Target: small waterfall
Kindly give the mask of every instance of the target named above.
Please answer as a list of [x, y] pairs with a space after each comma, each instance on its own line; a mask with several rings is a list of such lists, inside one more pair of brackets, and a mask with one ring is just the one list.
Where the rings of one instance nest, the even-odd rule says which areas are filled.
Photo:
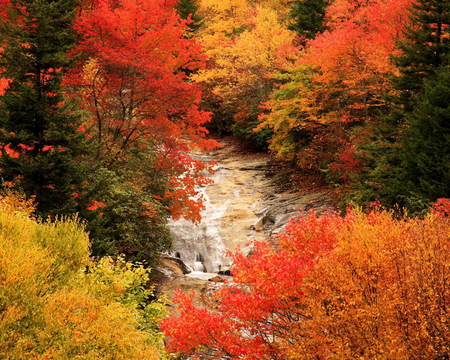
[[[280, 192], [277, 184], [272, 182], [266, 175], [269, 167], [267, 158], [237, 155], [231, 146], [228, 150], [220, 150], [216, 155], [221, 155], [222, 159], [219, 164], [215, 166], [215, 173], [210, 177], [214, 182], [199, 189], [197, 195], [203, 199], [204, 208], [201, 212], [201, 221], [197, 224], [183, 219], [176, 221], [169, 220], [169, 225], [173, 239], [174, 255], [182, 260], [187, 266], [191, 268], [196, 276], [202, 276], [206, 277], [212, 273], [230, 274], [231, 260], [226, 254], [239, 248], [245, 253], [250, 253], [252, 246], [252, 240], [265, 238], [281, 230], [291, 217], [296, 216], [299, 210], [318, 204], [322, 206], [325, 202], [325, 193], [319, 193], [304, 194], [289, 192]], [[210, 162], [212, 158], [205, 155], [198, 155], [196, 159], [205, 162]]]
[[[204, 208], [201, 212], [201, 220], [197, 225], [183, 219], [176, 221], [169, 220], [169, 225], [173, 239], [174, 249], [185, 264], [194, 270], [197, 275], [215, 273], [230, 274], [231, 261], [226, 253], [240, 247], [247, 251], [247, 246], [256, 234], [253, 225], [259, 218], [254, 214], [258, 207], [261, 196], [260, 191], [262, 185], [266, 183], [264, 172], [266, 160], [256, 160], [246, 161], [244, 167], [239, 158], [231, 162], [226, 160], [215, 166], [215, 172], [211, 177], [213, 183], [198, 189], [198, 196], [203, 199]], [[208, 163], [212, 158], [201, 154], [197, 159]]]
[[195, 260], [193, 268], [194, 271], [199, 272], [206, 272], [206, 269], [203, 263], [203, 259], [200, 253], [196, 252], [195, 255]]
[[[175, 254], [188, 266], [195, 272], [206, 272], [217, 273], [223, 265], [224, 258], [224, 254], [227, 250], [224, 245], [220, 233], [222, 226], [221, 218], [227, 209], [227, 203], [216, 205], [210, 201], [209, 197], [206, 192], [208, 185], [198, 190], [198, 196], [203, 197], [204, 208], [201, 212], [202, 219], [198, 224], [194, 224], [190, 221], [183, 219], [176, 221], [169, 220], [169, 225], [173, 239]], [[217, 182], [219, 176], [223, 176], [223, 171], [219, 168], [212, 177], [213, 181]], [[204, 155], [197, 158], [206, 162], [212, 159]]]

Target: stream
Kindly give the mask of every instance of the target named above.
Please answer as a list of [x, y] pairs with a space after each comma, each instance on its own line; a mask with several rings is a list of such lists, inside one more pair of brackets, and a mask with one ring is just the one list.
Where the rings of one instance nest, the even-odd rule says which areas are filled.
[[[249, 244], [252, 240], [267, 238], [282, 230], [291, 218], [296, 216], [300, 210], [307, 210], [314, 207], [318, 211], [330, 204], [326, 192], [301, 193], [290, 191], [281, 191], [270, 174], [271, 158], [265, 154], [241, 153], [233, 143], [226, 140], [220, 141], [222, 148], [197, 156], [204, 161], [216, 160], [215, 172], [211, 177], [213, 182], [199, 190], [204, 199], [204, 209], [201, 213], [202, 221], [196, 225], [187, 220], [169, 221], [173, 242], [174, 252], [164, 261], [170, 280], [165, 284], [173, 282], [172, 286], [180, 286], [180, 282], [192, 282], [180, 273], [188, 272], [187, 277], [207, 280], [219, 274], [227, 274], [232, 264], [226, 253], [240, 248], [246, 253], [252, 248]], [[174, 259], [179, 259], [187, 266], [188, 270], [176, 271], [177, 266], [173, 266]]]

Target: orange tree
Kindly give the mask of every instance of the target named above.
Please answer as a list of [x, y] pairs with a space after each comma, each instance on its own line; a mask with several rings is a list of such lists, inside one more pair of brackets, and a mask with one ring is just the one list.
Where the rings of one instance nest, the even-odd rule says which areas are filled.
[[259, 106], [261, 101], [266, 100], [268, 96], [273, 90], [274, 82], [271, 78], [273, 73], [278, 73], [281, 64], [294, 55], [297, 50], [293, 45], [295, 37], [295, 33], [287, 29], [284, 23], [286, 5], [279, 1], [261, 1], [257, 3], [244, 0], [236, 0], [218, 3], [217, 1], [203, 0], [199, 9], [204, 16], [204, 23], [197, 36], [208, 58], [206, 68], [200, 71], [191, 78], [205, 87], [204, 106], [214, 112], [213, 124], [216, 128], [233, 132], [251, 138], [259, 144], [265, 146], [265, 138], [267, 134], [262, 133], [256, 134], [251, 130], [257, 125], [257, 117], [260, 112]]
[[[325, 21], [327, 30], [306, 42], [304, 51], [300, 55], [301, 59], [289, 67], [279, 76], [280, 86], [273, 93], [264, 106], [266, 111], [261, 115], [258, 130], [270, 129], [274, 132], [268, 147], [282, 159], [295, 161], [301, 169], [325, 170], [333, 160], [337, 163], [331, 169], [335, 180], [345, 181], [350, 169], [355, 171], [353, 149], [354, 143], [361, 142], [361, 129], [372, 124], [377, 118], [381, 109], [386, 107], [385, 94], [393, 91], [388, 77], [397, 70], [391, 56], [395, 53], [395, 41], [403, 36], [402, 32], [409, 20], [407, 8], [411, 5], [411, 0], [393, 1], [361, 1], [339, 0], [330, 3], [326, 9]], [[340, 158], [334, 155], [344, 153]]]
[[344, 218], [332, 213], [319, 216], [311, 213], [291, 222], [285, 233], [279, 236], [275, 243], [257, 242], [250, 256], [246, 257], [239, 253], [234, 256], [233, 283], [215, 292], [203, 308], [195, 308], [190, 295], [179, 294], [179, 316], [166, 319], [163, 325], [170, 351], [196, 354], [203, 358], [282, 359], [403, 359], [420, 358], [435, 359], [449, 354], [450, 323], [448, 313], [450, 270], [450, 223], [447, 217], [448, 202], [442, 201], [439, 206], [440, 211], [421, 218], [393, 218], [390, 212], [378, 209], [368, 213], [352, 209]]

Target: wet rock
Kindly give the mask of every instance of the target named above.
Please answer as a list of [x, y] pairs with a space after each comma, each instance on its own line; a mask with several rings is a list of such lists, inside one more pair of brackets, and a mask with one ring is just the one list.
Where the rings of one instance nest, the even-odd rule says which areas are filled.
[[265, 189], [269, 192], [260, 202], [261, 207], [256, 211], [259, 221], [254, 225], [262, 229], [267, 237], [269, 237], [281, 231], [288, 223], [291, 219], [297, 217], [301, 212], [308, 211], [312, 209], [319, 212], [329, 207], [330, 201], [326, 192], [308, 193], [285, 192], [280, 194], [270, 193], [270, 188]]
[[219, 275], [232, 276], [232, 274], [231, 270], [220, 270], [218, 273]]
[[211, 176], [213, 183], [206, 186], [200, 191], [204, 201], [205, 209], [201, 212], [202, 220], [197, 224], [184, 220], [169, 222], [174, 242], [174, 248], [179, 254], [182, 261], [193, 269], [198, 259], [197, 254], [201, 254], [201, 262], [208, 272], [217, 273], [226, 269], [230, 269], [231, 259], [226, 256], [226, 252], [233, 251], [239, 248], [245, 253], [251, 252], [252, 240], [267, 238], [283, 230], [290, 219], [297, 216], [300, 212], [314, 208], [319, 211], [327, 207], [330, 202], [325, 192], [298, 193], [290, 189], [281, 189], [269, 170], [272, 166], [272, 160], [268, 155], [258, 154], [240, 153], [235, 146], [221, 142], [225, 146], [206, 155], [198, 155], [197, 159], [205, 161], [213, 159], [217, 161], [215, 174]]

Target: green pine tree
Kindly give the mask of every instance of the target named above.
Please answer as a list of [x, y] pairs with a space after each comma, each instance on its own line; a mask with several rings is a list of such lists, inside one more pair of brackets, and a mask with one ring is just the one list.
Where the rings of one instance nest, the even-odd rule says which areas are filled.
[[[77, 131], [79, 124], [79, 118], [73, 108], [64, 100], [61, 83], [64, 71], [73, 63], [65, 54], [76, 45], [76, 34], [72, 27], [77, 5], [77, 0], [11, 0], [5, 15], [0, 20], [0, 42], [3, 46], [3, 50], [0, 54], [0, 66], [4, 69], [3, 76], [11, 80], [10, 86], [0, 100], [0, 142], [3, 146], [0, 161], [1, 177], [5, 183], [21, 189], [29, 196], [35, 196], [39, 214], [43, 216], [65, 214], [76, 210], [74, 193], [83, 181], [83, 171], [74, 161], [85, 149], [83, 145], [83, 135]], [[9, 155], [5, 147], [8, 143], [8, 147], [21, 155], [17, 157]]]
[[395, 106], [389, 120], [393, 125], [397, 125], [398, 137], [400, 144], [398, 157], [401, 161], [400, 168], [391, 175], [399, 183], [403, 184], [402, 190], [396, 192], [398, 205], [407, 208], [410, 213], [420, 212], [439, 197], [445, 197], [449, 192], [446, 188], [448, 184], [448, 147], [446, 117], [445, 112], [450, 104], [442, 95], [449, 93], [445, 83], [448, 79], [447, 70], [443, 71], [448, 63], [450, 50], [449, 33], [448, 28], [450, 24], [450, 2], [439, 0], [418, 0], [411, 8], [411, 17], [414, 24], [406, 30], [406, 38], [398, 44], [402, 54], [394, 59], [400, 71], [400, 76], [394, 79], [394, 87], [399, 91], [399, 95], [394, 100]]
[[177, 11], [182, 19], [187, 19], [189, 18], [193, 21], [189, 25], [190, 30], [195, 33], [198, 29], [202, 26], [203, 18], [198, 12], [198, 6], [196, 0], [177, 0], [177, 4], [176, 7]]
[[404, 40], [398, 42], [398, 47], [402, 53], [393, 59], [400, 70], [400, 75], [392, 79], [393, 88], [397, 90], [397, 95], [390, 98], [390, 105], [389, 113], [381, 117], [381, 124], [375, 128], [371, 136], [363, 146], [369, 170], [361, 176], [355, 185], [356, 189], [352, 197], [361, 203], [366, 204], [376, 199], [388, 206], [398, 205], [402, 208], [407, 208], [410, 213], [422, 211], [430, 201], [444, 195], [445, 180], [444, 176], [446, 166], [433, 155], [430, 146], [440, 148], [439, 156], [443, 155], [448, 144], [443, 134], [439, 135], [444, 119], [439, 108], [444, 105], [432, 104], [438, 94], [430, 91], [429, 86], [442, 86], [443, 76], [438, 81], [437, 75], [448, 62], [450, 50], [448, 25], [450, 25], [450, 2], [439, 0], [418, 0], [411, 8], [412, 25], [406, 31]]
[[414, 110], [407, 119], [408, 127], [402, 132], [402, 141], [403, 165], [405, 176], [405, 184], [410, 197], [415, 197], [426, 203], [433, 202], [442, 197], [450, 198], [450, 68], [444, 67], [438, 74], [436, 78], [427, 82], [417, 100], [417, 104]]
[[450, 49], [448, 26], [450, 26], [450, 2], [439, 0], [419, 0], [411, 7], [411, 18], [414, 24], [407, 28], [404, 40], [398, 42], [398, 47], [401, 51], [401, 55], [393, 58], [400, 71], [400, 75], [394, 79], [393, 83], [395, 88], [400, 91], [399, 98], [394, 100], [403, 107], [405, 112], [410, 112], [414, 105], [414, 97], [419, 94], [423, 86], [425, 80], [434, 76], [436, 70], [447, 63]]
[[317, 34], [323, 32], [325, 29], [323, 21], [324, 21], [325, 11], [328, 4], [328, 0], [294, 0], [290, 12], [290, 20], [289, 29], [297, 32], [300, 37], [306, 39], [311, 39], [315, 38]]

